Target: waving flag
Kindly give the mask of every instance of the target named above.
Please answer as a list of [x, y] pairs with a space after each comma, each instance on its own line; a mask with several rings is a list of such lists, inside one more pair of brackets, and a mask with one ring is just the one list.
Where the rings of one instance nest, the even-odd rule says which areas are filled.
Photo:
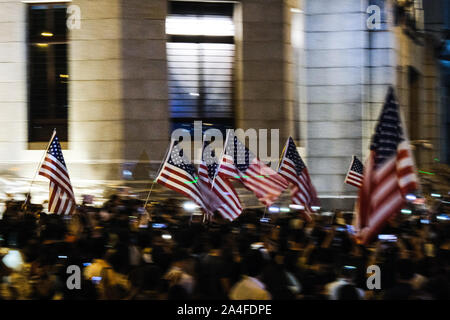
[[203, 210], [210, 214], [211, 214], [222, 204], [212, 192], [203, 187], [199, 184], [196, 169], [187, 157], [183, 154], [183, 150], [180, 146], [178, 141], [172, 141], [169, 150], [167, 157], [156, 180], [156, 182], [172, 190], [182, 194], [196, 202]]
[[363, 171], [364, 167], [361, 161], [355, 156], [353, 156], [352, 162], [349, 169], [345, 179], [345, 183], [352, 185], [359, 188], [362, 186], [363, 176]]
[[370, 155], [364, 170], [363, 182], [359, 194], [357, 212], [359, 235], [360, 243], [367, 244], [380, 231], [389, 218], [400, 211], [405, 203], [405, 195], [418, 188], [417, 178], [411, 153], [408, 142], [405, 138], [402, 130], [398, 104], [395, 100], [393, 89], [390, 88], [370, 146]]
[[211, 189], [218, 198], [222, 201], [222, 205], [217, 209], [223, 218], [231, 221], [239, 217], [242, 211], [242, 206], [238, 195], [230, 182], [219, 175], [217, 175], [218, 164], [217, 159], [215, 156], [215, 151], [211, 148], [210, 143], [205, 143], [202, 155], [203, 155], [201, 165], [200, 163], [198, 171], [199, 177], [199, 183], [205, 185], [207, 189]]
[[311, 220], [310, 212], [312, 211], [310, 207], [319, 204], [316, 191], [312, 183], [306, 166], [298, 152], [295, 144], [292, 138], [289, 137], [284, 150], [278, 171], [291, 185], [291, 201], [295, 204], [304, 206], [307, 219]]
[[239, 181], [248, 189], [254, 193], [259, 200], [266, 206], [270, 206], [288, 186], [288, 182], [280, 175], [262, 162], [240, 142], [238, 138], [230, 131], [228, 131], [225, 147], [225, 151], [222, 157], [220, 167], [219, 165], [218, 174], [227, 179], [235, 179]]
[[48, 212], [60, 214], [71, 214], [76, 205], [75, 198], [67, 168], [64, 159], [59, 141], [55, 130], [50, 141], [45, 158], [39, 170], [38, 174], [49, 179], [50, 182], [49, 191]]

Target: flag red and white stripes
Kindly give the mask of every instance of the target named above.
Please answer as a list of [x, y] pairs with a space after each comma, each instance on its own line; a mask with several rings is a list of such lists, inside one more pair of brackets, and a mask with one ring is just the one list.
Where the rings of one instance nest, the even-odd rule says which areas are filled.
[[180, 154], [181, 150], [176, 141], [172, 141], [170, 146], [168, 155], [158, 176], [156, 182], [172, 190], [182, 194], [194, 200], [200, 207], [204, 208], [205, 206], [202, 199], [201, 192], [197, 184], [196, 185], [197, 177], [193, 165], [189, 162]]
[[229, 131], [224, 154], [217, 173], [225, 179], [236, 179], [242, 183], [246, 188], [253, 192], [256, 196], [265, 206], [269, 206], [273, 204], [284, 190], [288, 187], [288, 183], [285, 178], [259, 160], [259, 159], [242, 144], [236, 136]]
[[290, 137], [286, 143], [278, 171], [291, 185], [291, 201], [295, 204], [304, 206], [307, 220], [311, 220], [310, 214], [312, 211], [311, 207], [319, 204], [316, 191], [312, 183], [306, 166], [299, 154], [292, 138]]
[[217, 197], [221, 200], [223, 204], [217, 209], [223, 218], [232, 221], [239, 217], [242, 212], [242, 206], [239, 197], [231, 183], [216, 173], [212, 180], [209, 174], [208, 170], [208, 166], [204, 160], [200, 165], [198, 170], [200, 183], [204, 184], [208, 188], [212, 190]]
[[50, 183], [49, 190], [48, 212], [60, 214], [71, 214], [75, 207], [76, 202], [69, 175], [63, 156], [60, 144], [57, 136], [54, 134], [51, 140], [44, 160], [39, 170], [38, 174], [49, 179]]
[[414, 164], [408, 141], [404, 139], [403, 135], [398, 107], [391, 89], [385, 104], [372, 141], [371, 152], [364, 170], [364, 176], [362, 186], [360, 190], [357, 209], [359, 234], [360, 241], [364, 244], [369, 243], [375, 235], [379, 233], [388, 219], [401, 210], [405, 203], [406, 194], [417, 189], [418, 185]]
[[182, 194], [196, 202], [205, 212], [212, 214], [220, 205], [220, 200], [212, 194], [212, 192], [203, 188], [198, 183], [198, 177], [194, 165], [183, 154], [183, 152], [179, 145], [178, 141], [172, 141], [170, 146], [168, 155], [158, 176], [156, 182], [172, 190]]
[[360, 160], [355, 156], [353, 156], [352, 162], [349, 169], [345, 179], [345, 183], [352, 185], [359, 188], [362, 186], [363, 177], [363, 173], [364, 167]]

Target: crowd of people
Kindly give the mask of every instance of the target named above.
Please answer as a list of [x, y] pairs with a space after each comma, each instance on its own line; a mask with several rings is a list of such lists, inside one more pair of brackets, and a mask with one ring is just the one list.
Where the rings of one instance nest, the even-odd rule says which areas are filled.
[[[421, 299], [429, 300], [450, 298], [450, 223], [436, 220], [432, 213], [428, 217], [400, 214], [383, 229], [383, 236], [368, 246], [361, 246], [355, 239], [350, 217], [339, 211], [329, 215], [313, 215], [313, 221], [309, 222], [298, 212], [268, 214], [261, 210], [247, 209], [233, 222], [188, 215], [176, 200], [171, 199], [144, 209], [143, 202], [133, 199], [126, 199], [114, 195], [100, 208], [83, 203], [70, 217], [44, 213], [40, 206], [28, 206], [25, 211], [20, 202], [8, 201], [0, 223], [1, 247], [8, 248], [0, 253], [0, 299], [7, 300], [27, 299], [124, 300], [237, 300], [245, 299], [264, 300], [359, 300]], [[73, 288], [67, 285], [69, 274], [66, 269], [72, 265], [78, 266], [81, 271], [80, 288]], [[378, 288], [369, 289], [367, 267], [372, 265], [380, 267], [380, 282]], [[18, 251], [23, 260], [17, 267], [10, 267], [4, 258], [13, 250]]]

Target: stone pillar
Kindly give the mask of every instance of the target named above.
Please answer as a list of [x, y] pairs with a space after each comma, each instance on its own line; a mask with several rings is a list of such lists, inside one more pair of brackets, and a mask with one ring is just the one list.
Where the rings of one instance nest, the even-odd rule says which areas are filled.
[[140, 179], [149, 180], [153, 163], [156, 171], [167, 147], [169, 134], [167, 77], [167, 70], [165, 48], [165, 19], [167, 11], [167, 0], [148, 1], [110, 0], [91, 1], [87, 0], [78, 0], [71, 3], [80, 6], [82, 16], [81, 29], [71, 31], [70, 54], [70, 66], [71, 74], [70, 89], [69, 146], [74, 163], [72, 167], [73, 174], [82, 179], [118, 180], [125, 178], [133, 180]]
[[81, 13], [81, 29], [71, 29], [69, 47], [69, 150], [70, 156], [68, 157], [72, 178], [76, 180], [119, 180], [121, 176], [120, 171], [120, 165], [123, 158], [124, 142], [124, 116], [122, 83], [123, 79], [122, 64], [122, 4], [121, 0], [101, 0], [97, 1], [83, 0], [75, 0], [71, 4], [79, 6]]
[[280, 150], [288, 136], [293, 134], [293, 90], [292, 73], [288, 71], [292, 67], [292, 52], [290, 48], [290, 23], [286, 17], [287, 6], [285, 0], [244, 0], [236, 6], [235, 18], [236, 32], [236, 76], [235, 87], [237, 92], [236, 97], [236, 127], [246, 129], [251, 128], [260, 129], [280, 129]]
[[[431, 169], [432, 165], [436, 163], [435, 158], [439, 159], [441, 147], [440, 139], [446, 139], [446, 137], [440, 134], [441, 121], [443, 115], [439, 107], [440, 105], [440, 98], [439, 93], [442, 88], [441, 88], [439, 71], [432, 42], [427, 40], [424, 47], [424, 58], [423, 62], [424, 66], [423, 89], [423, 113], [421, 116], [420, 122], [423, 127], [423, 139], [429, 141], [428, 148], [424, 148], [423, 157], [420, 163], [423, 167], [419, 169], [426, 170]], [[444, 105], [443, 108], [447, 108], [449, 107]]]
[[122, 0], [122, 41], [121, 45], [122, 61], [122, 89], [123, 95], [122, 100], [124, 135], [123, 157], [130, 169], [133, 179], [150, 180], [156, 172], [168, 146], [170, 133], [170, 120], [168, 102], [168, 95], [165, 21], [167, 13], [167, 0], [154, 0], [150, 1], [134, 0]]
[[[364, 52], [364, 67], [363, 76], [364, 90], [362, 110], [362, 156], [365, 160], [369, 154], [370, 141], [373, 134], [383, 106], [389, 86], [396, 86], [397, 82], [397, 70], [399, 53], [396, 46], [397, 41], [396, 32], [394, 25], [393, 10], [391, 3], [387, 0], [381, 0], [377, 2], [381, 9], [382, 21], [380, 30], [367, 31], [366, 20], [369, 16], [366, 11], [371, 1], [361, 1], [362, 10], [364, 15], [365, 41], [366, 46]], [[397, 99], [400, 100], [400, 92], [396, 90]]]
[[[439, 93], [440, 87], [439, 78], [438, 61], [435, 54], [434, 47], [436, 43], [430, 35], [421, 36], [413, 35], [415, 39], [404, 32], [405, 26], [400, 25], [394, 29], [395, 43], [395, 61], [397, 65], [397, 93], [401, 108], [402, 114], [405, 124], [406, 132], [412, 143], [413, 147], [416, 165], [419, 170], [432, 171], [431, 166], [435, 163], [434, 159], [439, 157], [440, 150], [439, 135], [440, 122]], [[411, 88], [409, 82], [409, 68], [414, 69], [419, 79], [418, 88]], [[418, 90], [417, 94], [418, 100], [414, 102], [419, 105], [416, 111], [411, 109], [413, 95], [411, 95], [411, 90]], [[412, 115], [415, 122], [411, 123]]]
[[23, 175], [33, 172], [32, 166], [19, 167], [22, 156], [28, 145], [27, 126], [27, 82], [26, 69], [27, 65], [26, 48], [26, 5], [19, 0], [0, 0], [0, 108], [2, 115], [0, 119], [0, 172], [4, 175]]
[[335, 196], [355, 193], [355, 188], [345, 185], [344, 179], [350, 163], [352, 154], [361, 158], [363, 137], [362, 108], [365, 82], [363, 74], [367, 44], [366, 23], [366, 9], [361, 0], [343, 0], [337, 1], [315, 0], [302, 1], [305, 18], [305, 87], [303, 101], [301, 105], [303, 119], [301, 119], [302, 133], [306, 131], [306, 137], [302, 136], [302, 140], [306, 140], [306, 161], [314, 183], [320, 196], [329, 195]]

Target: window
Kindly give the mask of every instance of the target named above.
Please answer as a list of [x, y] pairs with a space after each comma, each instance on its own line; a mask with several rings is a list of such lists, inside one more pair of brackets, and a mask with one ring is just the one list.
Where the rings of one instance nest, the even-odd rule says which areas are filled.
[[68, 94], [68, 69], [67, 60], [68, 52], [66, 18], [66, 4], [37, 4], [28, 6], [28, 32], [27, 36], [28, 44], [28, 142], [41, 142], [49, 140], [54, 128], [56, 127], [60, 141], [67, 141]]
[[172, 129], [183, 128], [192, 130], [194, 120], [200, 120], [210, 126], [223, 130], [234, 127], [233, 96], [234, 36], [233, 11], [233, 4], [227, 3], [173, 2], [169, 3], [169, 15], [166, 21], [166, 31], [168, 35], [167, 52], [168, 61], [170, 112], [172, 124]]

